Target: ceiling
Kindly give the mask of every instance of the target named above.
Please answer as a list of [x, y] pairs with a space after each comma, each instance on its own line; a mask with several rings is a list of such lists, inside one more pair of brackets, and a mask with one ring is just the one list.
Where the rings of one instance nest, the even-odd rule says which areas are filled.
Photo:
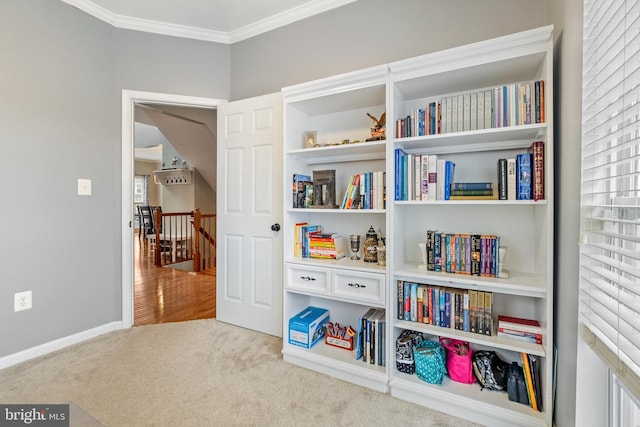
[[115, 27], [231, 44], [350, 3], [358, 0], [61, 0]]

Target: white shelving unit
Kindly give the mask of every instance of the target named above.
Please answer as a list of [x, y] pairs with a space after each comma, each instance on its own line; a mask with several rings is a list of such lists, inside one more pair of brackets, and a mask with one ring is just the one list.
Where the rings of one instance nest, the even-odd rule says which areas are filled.
[[[283, 351], [284, 360], [304, 367], [383, 392], [388, 391], [388, 362], [381, 366], [356, 360], [356, 352], [332, 347], [321, 341], [309, 350], [288, 344], [288, 320], [308, 306], [315, 306], [328, 309], [331, 321], [357, 328], [359, 318], [371, 307], [386, 309], [388, 298], [387, 269], [376, 264], [350, 260], [349, 234], [359, 234], [361, 238], [360, 258], [366, 233], [371, 225], [386, 234], [387, 230], [386, 209], [339, 209], [293, 208], [292, 174], [313, 175], [313, 170], [336, 170], [336, 203], [340, 204], [347, 188], [350, 176], [358, 173], [386, 171], [387, 141], [366, 141], [373, 123], [366, 113], [378, 117], [388, 110], [387, 97], [388, 67], [385, 65], [283, 89], [285, 108], [285, 213], [284, 221], [285, 271]], [[325, 260], [293, 257], [294, 225], [301, 222], [322, 226], [322, 231], [337, 233], [345, 238], [347, 257], [337, 260]], [[316, 131], [318, 147], [305, 147], [303, 139], [306, 131]], [[387, 332], [389, 322], [386, 317]]]
[[[497, 160], [525, 152], [534, 141], [542, 140], [545, 144], [545, 200], [477, 200], [395, 201], [389, 210], [391, 247], [387, 249], [390, 260], [390, 287], [393, 291], [389, 304], [392, 322], [391, 343], [405, 329], [420, 331], [431, 337], [450, 337], [468, 341], [474, 350], [494, 350], [506, 361], [520, 361], [522, 352], [539, 356], [542, 361], [542, 413], [527, 406], [509, 401], [506, 393], [481, 390], [478, 384], [466, 385], [448, 379], [441, 385], [432, 385], [396, 370], [394, 360], [390, 370], [390, 391], [394, 396], [488, 425], [535, 425], [548, 426], [552, 425], [553, 311], [553, 79], [552, 27], [545, 27], [390, 64], [390, 120], [402, 119], [412, 110], [434, 100], [513, 83], [541, 80], [545, 82], [545, 122], [541, 123], [404, 138], [389, 138], [387, 156], [392, 159], [395, 148], [402, 148], [406, 153], [431, 154], [456, 162], [455, 181], [497, 182]], [[399, 280], [462, 289], [492, 292], [494, 325], [493, 336], [488, 336], [398, 319], [396, 284]], [[507, 279], [418, 270], [420, 255], [418, 243], [425, 240], [429, 229], [452, 233], [473, 232], [494, 233], [501, 237], [500, 243], [508, 247], [505, 263], [511, 277]], [[496, 336], [497, 314], [537, 319], [542, 324], [545, 332], [542, 346]]]
[[[491, 426], [512, 425], [552, 426], [553, 405], [553, 246], [554, 236], [553, 45], [552, 26], [548, 26], [342, 75], [284, 88], [285, 129], [284, 178], [285, 185], [284, 242], [284, 266], [285, 270], [283, 352], [285, 361], [383, 392], [389, 391], [393, 396]], [[432, 385], [395, 370], [395, 340], [404, 329], [420, 331], [435, 339], [440, 336], [467, 340], [474, 350], [495, 350], [505, 361], [520, 361], [521, 352], [533, 354], [541, 360], [543, 411], [538, 412], [527, 406], [509, 401], [506, 393], [482, 390], [478, 384], [461, 384], [446, 378], [442, 385]], [[456, 162], [455, 181], [497, 181], [497, 160], [526, 152], [533, 141], [544, 140], [545, 200], [464, 200], [394, 201], [394, 149], [401, 148], [408, 153], [436, 155]], [[545, 80], [544, 123], [446, 133], [417, 137], [395, 138], [394, 123], [414, 109], [436, 99], [519, 82]], [[542, 346], [498, 337], [494, 327], [492, 337], [398, 319], [397, 284], [400, 280], [467, 290], [492, 292], [494, 325], [498, 314], [537, 319], [545, 331]], [[386, 309], [386, 367], [355, 361], [355, 353], [319, 343], [309, 350], [288, 344], [288, 320], [308, 306], [328, 308], [331, 320], [356, 327], [358, 320], [371, 306]], [[509, 246], [504, 266], [511, 273], [508, 279], [419, 270], [420, 254], [418, 243], [426, 240], [427, 230], [493, 233], [500, 236], [502, 245]], [[312, 175], [313, 170], [336, 169], [336, 201], [339, 205], [352, 174], [386, 170], [386, 209], [360, 210], [293, 208], [292, 174]], [[294, 224], [303, 222], [322, 225], [323, 231], [344, 235], [347, 246], [349, 234], [365, 235], [370, 226], [382, 231], [387, 241], [387, 267], [344, 258], [336, 261], [294, 257]], [[373, 126], [367, 112], [378, 118], [385, 111], [387, 118], [386, 141], [364, 142]], [[303, 137], [306, 131], [317, 131], [318, 148], [305, 147]], [[342, 140], [361, 142], [340, 145]], [[348, 286], [360, 281], [367, 286]]]

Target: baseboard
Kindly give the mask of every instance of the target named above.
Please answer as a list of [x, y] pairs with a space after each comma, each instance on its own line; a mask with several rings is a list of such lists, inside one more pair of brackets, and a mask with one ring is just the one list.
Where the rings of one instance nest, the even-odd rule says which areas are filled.
[[123, 326], [121, 321], [117, 321], [106, 324], [65, 337], [43, 344], [6, 356], [0, 358], [0, 370], [52, 352], [62, 349], [69, 346], [101, 335], [112, 331], [122, 329]]

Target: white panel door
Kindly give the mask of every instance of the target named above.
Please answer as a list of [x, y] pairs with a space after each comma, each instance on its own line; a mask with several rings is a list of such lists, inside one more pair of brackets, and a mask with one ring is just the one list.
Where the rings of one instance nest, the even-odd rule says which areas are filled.
[[282, 93], [277, 93], [221, 105], [218, 110], [218, 176], [217, 204], [218, 208], [217, 297], [216, 316], [218, 320], [277, 336], [282, 335], [282, 294], [283, 290], [282, 255], [282, 234], [279, 230], [283, 215], [282, 130]]

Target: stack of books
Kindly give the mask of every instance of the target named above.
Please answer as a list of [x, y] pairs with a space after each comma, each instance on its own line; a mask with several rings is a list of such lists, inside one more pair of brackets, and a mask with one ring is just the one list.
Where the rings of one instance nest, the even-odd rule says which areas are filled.
[[309, 258], [332, 259], [339, 259], [345, 257], [345, 241], [343, 236], [333, 233], [311, 233], [309, 236]]
[[498, 336], [502, 336], [511, 339], [538, 344], [542, 344], [542, 339], [543, 331], [540, 324], [537, 320], [498, 315]]
[[494, 192], [493, 186], [493, 182], [456, 182], [451, 185], [451, 195], [450, 200], [498, 200], [498, 194]]

